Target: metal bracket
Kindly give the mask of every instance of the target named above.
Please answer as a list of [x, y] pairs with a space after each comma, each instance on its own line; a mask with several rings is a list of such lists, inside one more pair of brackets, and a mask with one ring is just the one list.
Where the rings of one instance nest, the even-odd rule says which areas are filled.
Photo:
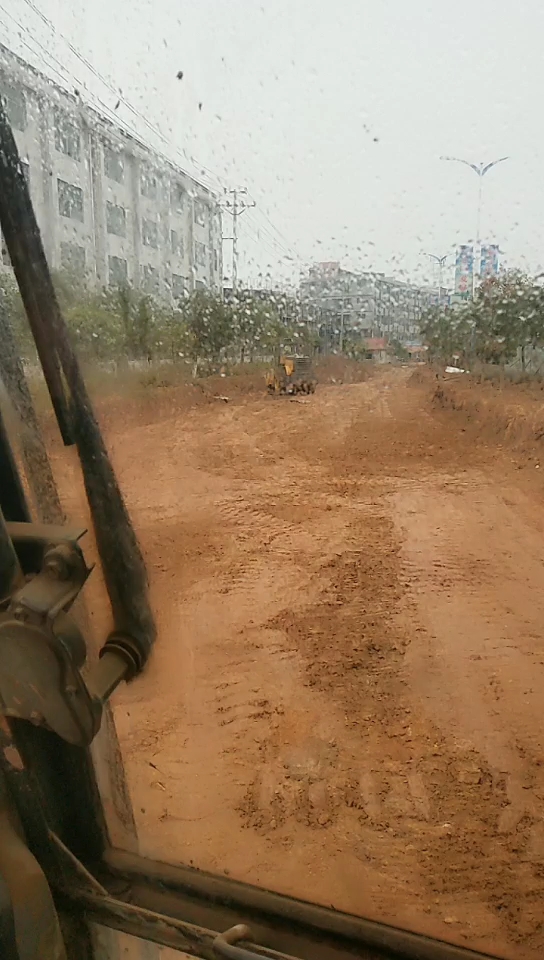
[[[79, 672], [86, 659], [85, 642], [76, 624], [66, 615], [90, 573], [76, 540], [59, 540], [52, 544], [44, 539], [43, 564], [40, 572], [14, 593], [7, 609], [0, 617], [0, 693], [5, 706], [6, 715], [45, 725], [70, 743], [89, 743], [97, 732], [100, 722], [100, 705], [93, 701]], [[18, 531], [13, 531], [16, 542]], [[28, 543], [30, 531], [25, 534]], [[74, 535], [79, 539], [79, 531]]]
[[7, 606], [0, 614], [0, 695], [6, 716], [23, 719], [52, 730], [71, 744], [88, 745], [99, 730], [103, 703], [127, 673], [129, 663], [117, 653], [115, 634], [109, 641], [98, 664], [89, 673], [86, 684], [80, 672], [86, 660], [86, 643], [76, 624], [67, 613], [87, 580], [92, 568], [88, 567], [78, 542], [85, 533], [84, 529], [69, 530], [63, 527], [29, 523], [7, 523], [6, 529], [16, 549], [31, 548], [37, 559], [37, 573], [30, 576], [12, 595]]

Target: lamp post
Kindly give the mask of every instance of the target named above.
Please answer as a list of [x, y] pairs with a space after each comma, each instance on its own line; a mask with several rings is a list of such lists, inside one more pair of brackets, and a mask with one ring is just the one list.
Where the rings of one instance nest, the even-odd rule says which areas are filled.
[[482, 194], [483, 178], [494, 166], [508, 159], [508, 157], [502, 157], [485, 164], [481, 162], [477, 164], [459, 158], [447, 156], [443, 156], [439, 159], [461, 163], [469, 167], [477, 174], [478, 178], [477, 212], [476, 215], [476, 232], [474, 256], [472, 275], [472, 294], [473, 300], [475, 295], [476, 265], [478, 268], [478, 275], [480, 270], [481, 250], [481, 241], [480, 234], [481, 224]]
[[428, 252], [427, 256], [438, 264], [438, 307], [440, 307], [442, 298], [441, 295], [443, 275], [443, 269], [449, 255], [439, 256]]

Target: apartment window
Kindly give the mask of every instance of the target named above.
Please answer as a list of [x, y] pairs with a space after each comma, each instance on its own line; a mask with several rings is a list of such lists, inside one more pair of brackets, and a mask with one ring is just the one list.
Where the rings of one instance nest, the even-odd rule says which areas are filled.
[[216, 273], [219, 269], [219, 257], [218, 252], [215, 248], [213, 252], [214, 264], [214, 270]]
[[57, 150], [77, 161], [80, 161], [80, 131], [77, 123], [63, 112], [59, 110], [55, 110], [55, 146]]
[[184, 297], [186, 290], [187, 281], [183, 276], [172, 273], [171, 289], [171, 293], [174, 300], [178, 300]]
[[183, 257], [183, 238], [179, 232], [172, 229], [170, 233], [171, 245], [171, 251], [173, 255], [179, 257]]
[[157, 248], [158, 244], [158, 230], [157, 223], [142, 217], [142, 240], [143, 244], [150, 247]]
[[128, 277], [127, 261], [120, 257], [108, 257], [108, 278], [110, 287], [122, 287], [126, 284]]
[[59, 179], [57, 180], [58, 190], [58, 204], [59, 212], [61, 216], [77, 220], [83, 223], [84, 217], [83, 194], [83, 189]]
[[0, 97], [10, 123], [16, 130], [25, 131], [27, 124], [27, 110], [25, 94], [22, 89], [8, 85], [2, 84], [0, 88]]
[[119, 183], [124, 182], [124, 160], [122, 152], [109, 147], [104, 147], [104, 174], [110, 179]]
[[85, 271], [85, 248], [78, 244], [67, 242], [62, 242], [60, 246], [61, 260], [61, 264], [63, 268], [80, 274]]
[[146, 293], [153, 296], [159, 294], [159, 273], [157, 269], [149, 265], [144, 265], [143, 270], [143, 288]]
[[206, 245], [197, 241], [195, 244], [195, 261], [198, 266], [204, 267], [206, 266], [207, 252]]
[[181, 184], [172, 184], [171, 189], [171, 206], [173, 210], [179, 213], [184, 211], [186, 199], [186, 192], [184, 188]]
[[109, 256], [108, 261], [108, 277], [110, 286], [124, 286], [127, 282], [128, 277], [127, 262], [126, 260], [115, 256]]
[[108, 234], [113, 234], [122, 237], [126, 237], [126, 210], [122, 207], [109, 202], [107, 202], [106, 213], [106, 222]]
[[157, 199], [158, 187], [157, 178], [155, 174], [148, 170], [144, 169], [141, 171], [140, 182], [140, 193], [146, 197], [153, 200]]
[[207, 206], [203, 201], [195, 200], [194, 209], [194, 216], [195, 222], [203, 226], [206, 226], [207, 214], [208, 210]]

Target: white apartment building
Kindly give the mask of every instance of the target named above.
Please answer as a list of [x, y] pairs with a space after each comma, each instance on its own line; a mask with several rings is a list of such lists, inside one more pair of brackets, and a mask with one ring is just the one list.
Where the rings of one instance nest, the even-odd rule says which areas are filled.
[[[75, 90], [69, 94], [0, 44], [0, 94], [9, 117], [28, 181], [49, 264], [53, 269], [68, 268], [84, 274], [90, 284], [106, 286], [126, 281], [157, 297], [172, 299], [198, 288], [222, 289], [222, 230], [220, 206], [209, 189], [83, 102]], [[8, 268], [9, 259], [2, 243], [2, 263]]]

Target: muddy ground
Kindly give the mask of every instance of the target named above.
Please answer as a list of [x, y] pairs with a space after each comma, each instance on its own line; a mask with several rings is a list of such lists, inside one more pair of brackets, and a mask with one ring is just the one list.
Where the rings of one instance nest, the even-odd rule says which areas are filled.
[[[544, 480], [535, 469], [540, 463], [474, 431], [474, 419], [432, 402], [428, 382], [415, 383], [409, 369], [383, 371], [362, 383], [320, 385], [315, 396], [297, 402], [233, 390], [229, 403], [204, 398], [175, 405], [171, 393], [146, 405], [110, 402], [103, 416], [109, 444], [148, 562], [160, 636], [146, 675], [115, 695], [115, 714], [143, 855], [194, 865], [343, 910], [383, 920], [505, 957], [531, 959], [544, 956], [544, 783], [542, 698], [544, 689]], [[55, 458], [66, 504], [76, 513], [73, 476], [65, 460]]]

